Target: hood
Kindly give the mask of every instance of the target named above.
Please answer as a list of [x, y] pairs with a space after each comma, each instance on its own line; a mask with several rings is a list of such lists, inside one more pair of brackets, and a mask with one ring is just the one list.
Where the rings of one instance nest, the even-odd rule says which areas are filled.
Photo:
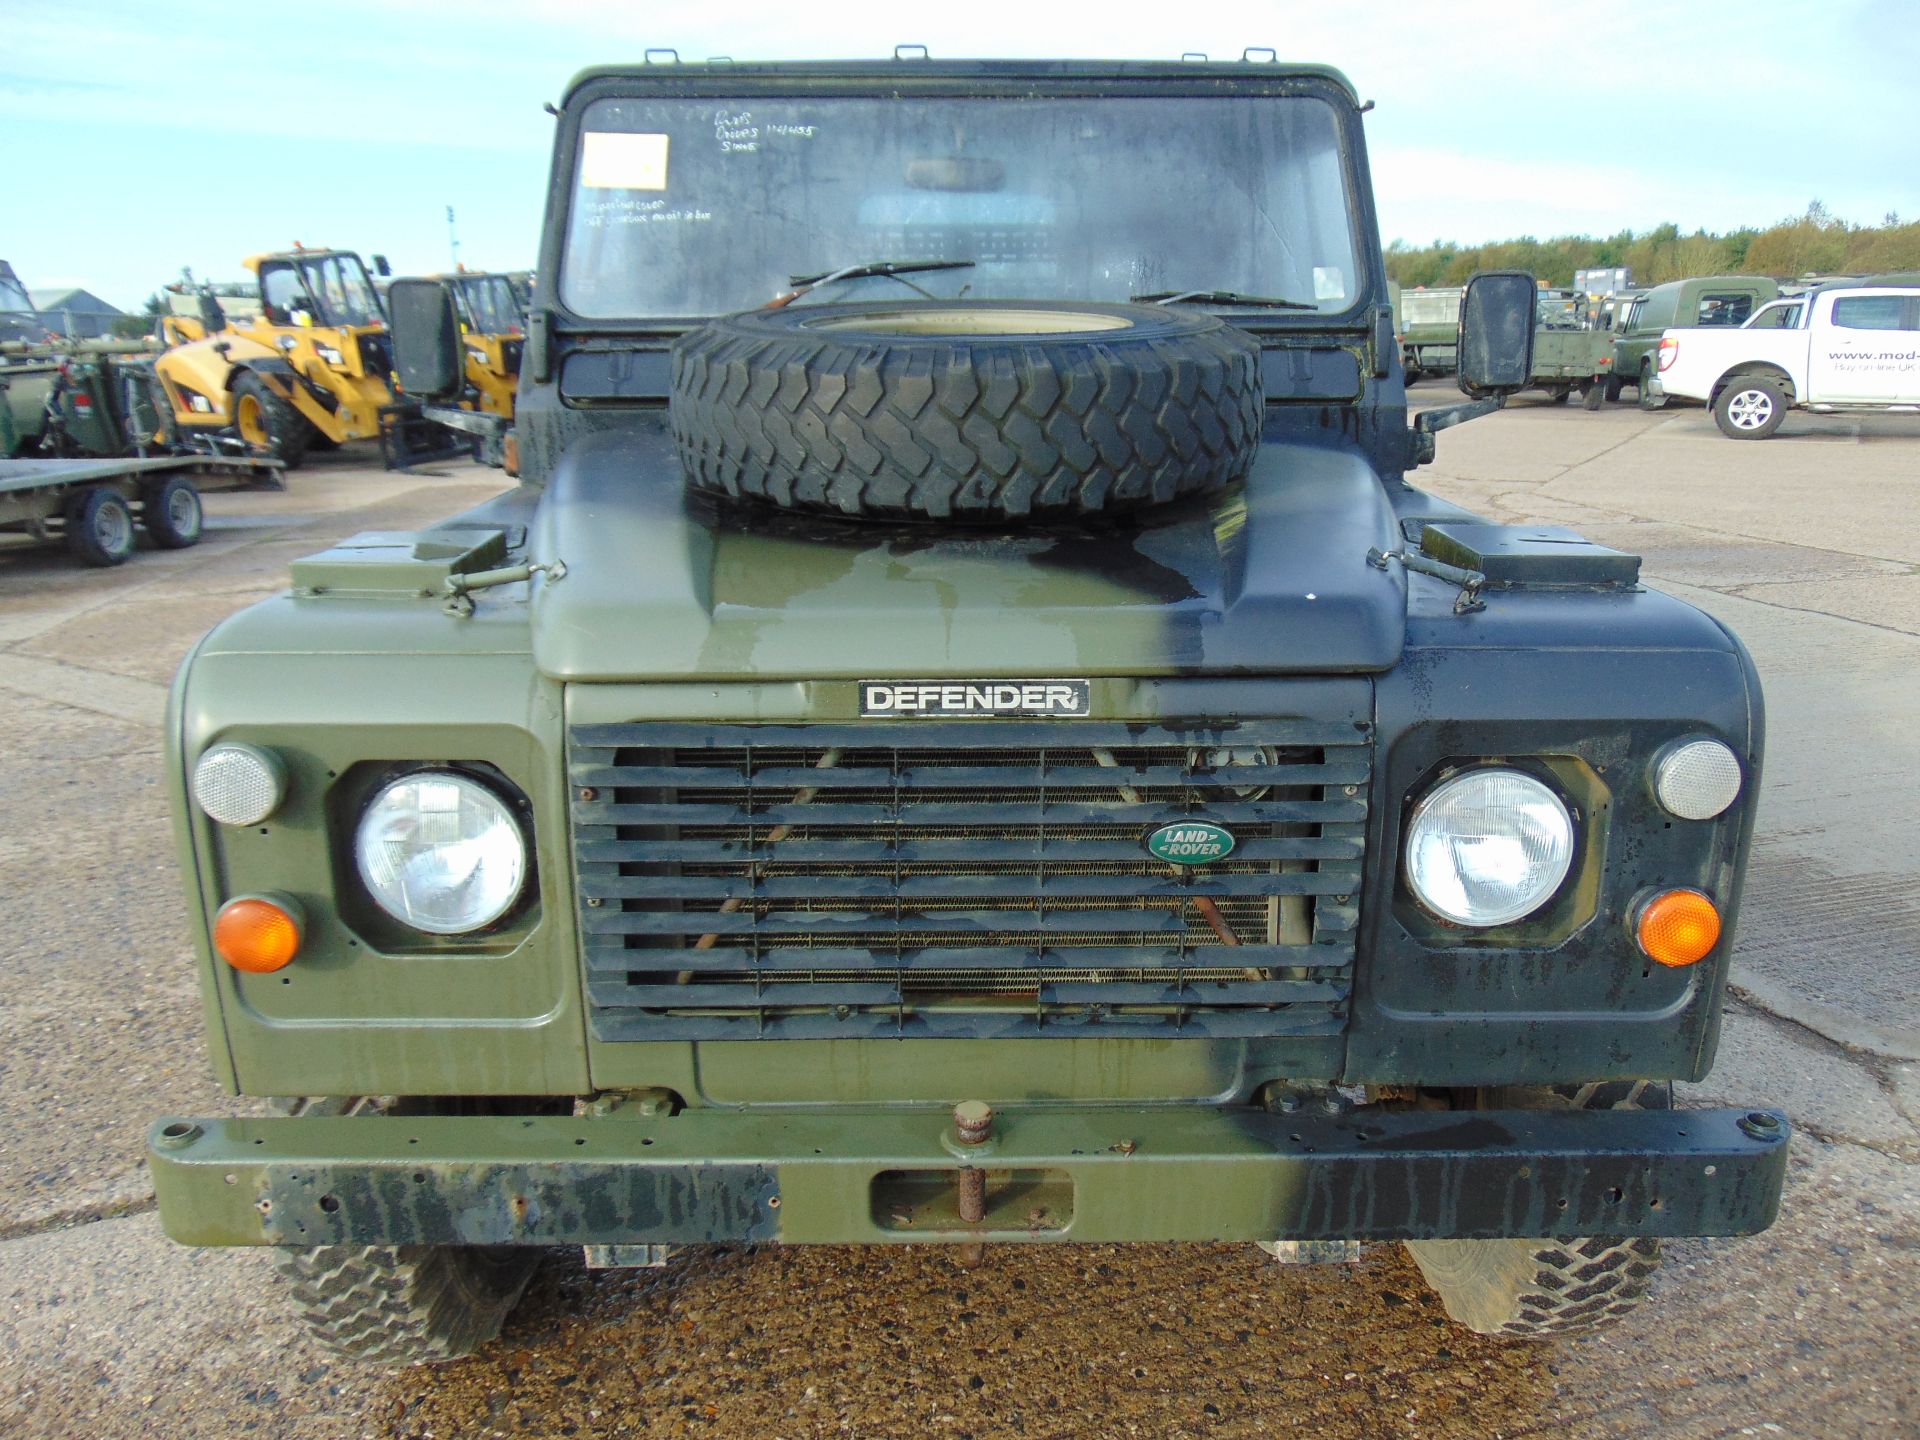
[[1405, 640], [1405, 578], [1367, 565], [1368, 548], [1394, 548], [1395, 519], [1368, 461], [1350, 449], [1268, 442], [1245, 483], [1216, 495], [1098, 524], [986, 530], [865, 523], [716, 505], [684, 489], [664, 425], [585, 436], [556, 467], [532, 527], [534, 559], [565, 562], [564, 578], [538, 584], [532, 599], [533, 653], [541, 672], [566, 681], [1140, 676], [1178, 674], [1381, 672], [1395, 665]]

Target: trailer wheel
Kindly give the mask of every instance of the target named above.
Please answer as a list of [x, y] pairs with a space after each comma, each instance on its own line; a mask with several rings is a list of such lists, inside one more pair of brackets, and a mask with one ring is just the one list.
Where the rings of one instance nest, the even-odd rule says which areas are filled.
[[1731, 439], [1754, 440], [1767, 438], [1778, 430], [1789, 407], [1785, 394], [1778, 383], [1769, 377], [1758, 375], [1742, 375], [1728, 381], [1713, 402], [1713, 411], [1718, 428]]
[[174, 474], [150, 485], [143, 494], [143, 520], [148, 533], [158, 547], [165, 549], [187, 548], [199, 542], [203, 531], [203, 511], [197, 487], [187, 476]]
[[256, 375], [244, 372], [235, 382], [232, 393], [232, 413], [235, 430], [250, 449], [279, 460], [289, 469], [297, 467], [305, 456], [311, 429], [294, 408]]
[[[1412, 1241], [1405, 1246], [1453, 1320], [1476, 1333], [1516, 1339], [1549, 1339], [1597, 1328], [1618, 1319], [1643, 1301], [1661, 1260], [1660, 1242], [1650, 1237], [1592, 1237]], [[1481, 1093], [1481, 1108], [1671, 1109], [1671, 1084], [1642, 1081], [1616, 1081], [1575, 1086], [1495, 1087]]]
[[104, 568], [120, 565], [134, 553], [136, 538], [133, 515], [127, 502], [115, 491], [102, 487], [93, 487], [81, 491], [69, 501], [66, 512], [66, 543], [71, 553], [85, 564]]

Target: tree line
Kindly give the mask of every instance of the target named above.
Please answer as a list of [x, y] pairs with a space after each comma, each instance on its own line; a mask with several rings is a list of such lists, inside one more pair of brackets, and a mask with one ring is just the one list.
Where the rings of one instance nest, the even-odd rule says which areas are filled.
[[1630, 267], [1635, 285], [1646, 286], [1699, 275], [1747, 273], [1789, 278], [1812, 274], [1869, 274], [1920, 270], [1920, 222], [1904, 223], [1892, 212], [1878, 225], [1855, 225], [1832, 215], [1818, 199], [1804, 213], [1763, 229], [1746, 227], [1723, 234], [1700, 230], [1685, 235], [1671, 222], [1642, 233], [1626, 229], [1604, 238], [1583, 235], [1537, 240], [1531, 236], [1470, 246], [1441, 241], [1417, 248], [1397, 239], [1385, 251], [1389, 277], [1406, 287], [1462, 284], [1476, 271], [1487, 269], [1524, 269], [1553, 286], [1571, 286], [1576, 269]]

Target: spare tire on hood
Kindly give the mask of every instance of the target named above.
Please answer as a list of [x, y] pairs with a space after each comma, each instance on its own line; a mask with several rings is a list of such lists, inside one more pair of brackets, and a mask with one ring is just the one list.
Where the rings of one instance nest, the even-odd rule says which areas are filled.
[[1200, 309], [1118, 304], [940, 301], [908, 304], [843, 304], [756, 310], [715, 320], [683, 336], [674, 346], [670, 408], [673, 436], [690, 487], [792, 509], [872, 518], [991, 521], [1114, 513], [1217, 489], [1243, 478], [1258, 449], [1263, 411], [1259, 345], [1240, 329]]

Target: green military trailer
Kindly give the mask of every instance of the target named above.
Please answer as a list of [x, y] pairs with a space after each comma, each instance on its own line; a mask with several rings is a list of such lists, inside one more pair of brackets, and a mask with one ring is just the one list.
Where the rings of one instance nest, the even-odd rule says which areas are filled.
[[[449, 1359], [492, 1337], [547, 1246], [580, 1246], [592, 1265], [659, 1265], [684, 1246], [768, 1242], [944, 1245], [963, 1264], [1055, 1242], [1247, 1241], [1294, 1262], [1404, 1241], [1456, 1320], [1484, 1333], [1548, 1337], [1610, 1319], [1644, 1296], [1665, 1236], [1750, 1234], [1773, 1221], [1786, 1168], [1787, 1124], [1771, 1109], [1671, 1110], [1671, 1084], [1711, 1068], [1763, 754], [1760, 686], [1744, 649], [1714, 618], [1640, 583], [1638, 560], [1552, 527], [1496, 526], [1411, 484], [1437, 436], [1531, 382], [1536, 287], [1511, 271], [1474, 278], [1456, 330], [1461, 380], [1487, 397], [1409, 417], [1355, 91], [1337, 71], [1278, 63], [892, 62], [623, 66], [587, 71], [564, 94], [512, 443], [519, 487], [422, 533], [360, 535], [294, 565], [290, 590], [223, 621], [187, 658], [171, 696], [166, 747], [214, 1067], [229, 1091], [284, 1101], [278, 1117], [163, 1116], [148, 1137], [162, 1224], [183, 1244], [276, 1246], [293, 1300], [327, 1343], [381, 1363]], [[393, 285], [395, 364], [410, 395], [446, 398], [463, 383], [458, 313], [441, 281]]]

